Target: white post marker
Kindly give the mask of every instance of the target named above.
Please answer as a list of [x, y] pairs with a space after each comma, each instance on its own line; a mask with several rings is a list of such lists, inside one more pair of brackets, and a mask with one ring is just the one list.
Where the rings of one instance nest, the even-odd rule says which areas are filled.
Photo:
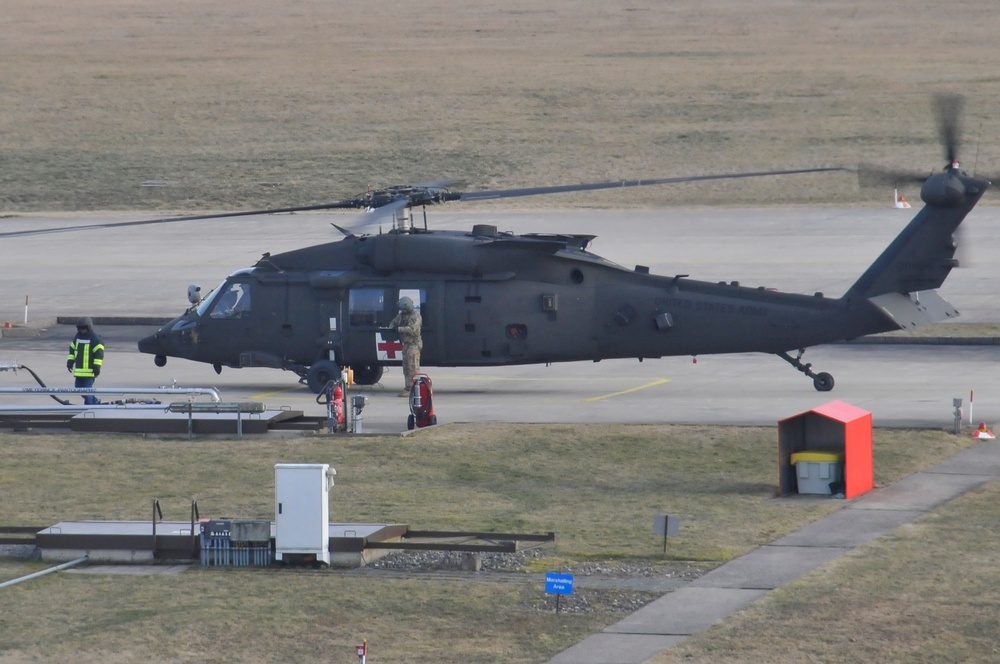
[[28, 322], [28, 310], [29, 296], [30, 295], [26, 294], [25, 299], [25, 309], [24, 322], [26, 326]]
[[969, 421], [970, 427], [973, 423], [973, 391], [974, 390], [970, 389], [969, 410]]
[[362, 645], [356, 646], [356, 652], [359, 658], [359, 664], [365, 664], [366, 660], [367, 648], [367, 640], [365, 639]]

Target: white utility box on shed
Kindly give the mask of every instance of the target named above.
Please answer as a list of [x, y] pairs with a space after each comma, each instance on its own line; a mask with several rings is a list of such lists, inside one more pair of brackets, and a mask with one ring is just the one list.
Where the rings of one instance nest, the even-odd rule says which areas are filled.
[[298, 558], [315, 556], [315, 561], [330, 565], [329, 538], [329, 494], [336, 471], [327, 464], [275, 464], [275, 561], [285, 561], [287, 556]]

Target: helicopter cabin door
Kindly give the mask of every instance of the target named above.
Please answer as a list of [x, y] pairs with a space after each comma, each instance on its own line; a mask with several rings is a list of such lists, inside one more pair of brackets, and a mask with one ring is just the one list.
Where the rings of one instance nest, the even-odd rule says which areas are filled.
[[342, 366], [344, 357], [343, 336], [343, 319], [344, 313], [343, 300], [338, 292], [324, 291], [323, 298], [319, 302], [319, 333], [324, 345], [322, 354], [323, 359], [331, 360]]
[[351, 366], [357, 371], [379, 365], [402, 366], [402, 346], [396, 333], [386, 329], [397, 313], [397, 301], [403, 297], [409, 297], [423, 316], [423, 330], [422, 335], [425, 353], [434, 347], [433, 338], [434, 323], [426, 315], [428, 289], [390, 284], [356, 284], [349, 291], [346, 306], [346, 323], [341, 320], [344, 364]]
[[395, 315], [395, 289], [385, 284], [373, 283], [357, 283], [351, 287], [347, 295], [346, 312], [339, 322], [343, 341], [342, 352], [342, 363], [353, 368], [357, 371], [364, 367], [373, 367], [379, 364], [379, 356], [387, 348], [392, 351], [390, 340], [386, 337], [384, 330]]

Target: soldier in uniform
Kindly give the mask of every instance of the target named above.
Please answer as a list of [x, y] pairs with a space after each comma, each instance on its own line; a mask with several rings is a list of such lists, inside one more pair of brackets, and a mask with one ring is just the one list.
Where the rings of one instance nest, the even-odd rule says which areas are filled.
[[405, 386], [399, 396], [408, 396], [412, 385], [413, 376], [420, 371], [420, 357], [422, 346], [421, 330], [422, 322], [420, 313], [416, 310], [410, 297], [403, 296], [398, 302], [398, 314], [389, 324], [389, 329], [395, 329], [403, 346], [402, 362]]

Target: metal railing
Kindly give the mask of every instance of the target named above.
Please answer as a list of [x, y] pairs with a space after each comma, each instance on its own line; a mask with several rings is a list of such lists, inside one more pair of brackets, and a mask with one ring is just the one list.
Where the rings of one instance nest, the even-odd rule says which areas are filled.
[[[133, 395], [156, 395], [160, 396], [173, 395], [185, 395], [190, 397], [201, 396], [209, 396], [213, 402], [222, 401], [217, 388], [191, 388], [169, 387], [146, 388], [140, 387], [106, 388], [35, 387], [22, 387], [18, 388], [0, 387], [0, 394], [20, 395], [27, 394], [52, 395], [65, 394], [86, 396], [91, 395], [114, 395], [118, 396]], [[89, 406], [113, 405], [97, 403]]]

